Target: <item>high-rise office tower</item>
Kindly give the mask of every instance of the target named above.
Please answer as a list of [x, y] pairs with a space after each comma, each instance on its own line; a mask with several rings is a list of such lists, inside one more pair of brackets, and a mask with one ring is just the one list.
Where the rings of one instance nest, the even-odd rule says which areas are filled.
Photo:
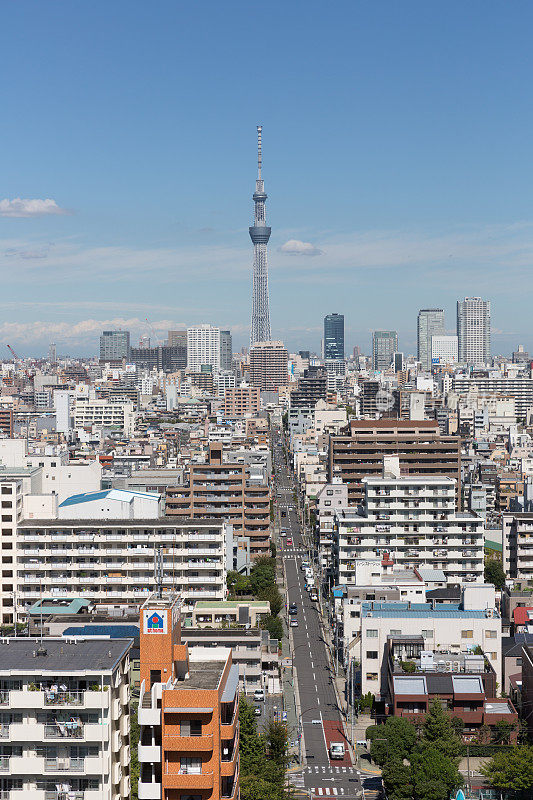
[[257, 342], [250, 350], [250, 384], [264, 390], [277, 391], [279, 387], [288, 385], [288, 353], [282, 341]]
[[324, 356], [325, 360], [332, 359], [344, 360], [344, 315], [335, 313], [325, 315], [324, 322]]
[[130, 348], [130, 335], [129, 331], [116, 330], [118, 331], [104, 331], [100, 338], [100, 362], [108, 362], [119, 361], [129, 358]]
[[187, 347], [187, 330], [168, 330], [168, 346], [172, 347], [175, 346], [180, 346]]
[[187, 328], [187, 368], [194, 372], [201, 372], [203, 367], [210, 365], [214, 373], [220, 371], [220, 349], [221, 333], [219, 328], [207, 324], [198, 326]]
[[432, 336], [442, 336], [445, 334], [444, 313], [443, 309], [437, 308], [431, 308], [427, 309], [421, 309], [418, 314], [417, 330], [418, 352], [418, 360], [423, 370], [431, 371], [432, 344], [431, 346]]
[[256, 182], [256, 189], [253, 195], [254, 205], [254, 225], [249, 228], [249, 232], [254, 248], [251, 328], [250, 342], [252, 346], [257, 342], [271, 341], [271, 336], [269, 304], [267, 254], [267, 246], [270, 236], [271, 228], [266, 225], [266, 217], [265, 206], [267, 195], [264, 190], [264, 183], [262, 179], [262, 126], [258, 126], [258, 176]]
[[220, 330], [220, 369], [223, 371], [231, 371], [233, 365], [232, 360], [233, 355], [232, 350], [232, 336], [230, 330]]
[[49, 351], [48, 358], [49, 362], [53, 364], [57, 362], [57, 350], [56, 345], [55, 343], [51, 343], [49, 347]]
[[472, 365], [487, 364], [490, 360], [490, 301], [485, 301], [478, 297], [467, 298], [462, 301], [457, 301], [457, 322], [458, 352], [459, 362]]
[[372, 337], [372, 368], [376, 371], [380, 371], [388, 369], [391, 365], [393, 354], [398, 351], [398, 335], [396, 331], [374, 331]]

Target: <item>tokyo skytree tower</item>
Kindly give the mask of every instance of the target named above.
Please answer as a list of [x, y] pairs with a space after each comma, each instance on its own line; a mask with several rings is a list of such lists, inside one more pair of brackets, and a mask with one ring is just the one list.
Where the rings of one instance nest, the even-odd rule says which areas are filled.
[[254, 246], [252, 305], [250, 344], [271, 340], [268, 282], [267, 251], [267, 246], [270, 236], [271, 228], [266, 225], [265, 202], [267, 198], [262, 177], [262, 126], [257, 126], [258, 140], [258, 174], [256, 182], [256, 189], [253, 195], [254, 205], [254, 225], [249, 228], [250, 237]]

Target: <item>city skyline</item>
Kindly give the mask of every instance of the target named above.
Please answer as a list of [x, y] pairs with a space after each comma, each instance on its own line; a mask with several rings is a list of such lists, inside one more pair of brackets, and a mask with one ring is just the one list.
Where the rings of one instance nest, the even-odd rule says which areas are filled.
[[[5, 117], [17, 121], [4, 131], [5, 160], [0, 208], [0, 270], [5, 285], [0, 305], [0, 338], [28, 354], [44, 353], [53, 339], [61, 352], [91, 354], [101, 329], [126, 326], [139, 332], [146, 316], [157, 330], [206, 322], [231, 329], [238, 347], [249, 341], [250, 243], [248, 238], [250, 169], [255, 153], [250, 131], [260, 119], [268, 129], [269, 188], [276, 201], [269, 211], [273, 228], [269, 264], [273, 339], [283, 339], [291, 349], [320, 347], [321, 318], [338, 304], [339, 290], [353, 301], [345, 306], [347, 349], [358, 343], [368, 351], [372, 329], [395, 329], [406, 352], [417, 349], [412, 320], [418, 308], [442, 306], [451, 320], [457, 298], [483, 293], [493, 308], [493, 352], [510, 353], [520, 341], [533, 351], [533, 335], [528, 331], [529, 290], [515, 291], [527, 279], [533, 257], [533, 218], [530, 200], [529, 133], [533, 120], [524, 60], [530, 58], [526, 33], [533, 14], [526, 4], [463, 7], [453, 2], [427, 16], [423, 3], [413, 3], [408, 14], [388, 5], [384, 29], [382, 9], [346, 4], [344, 29], [316, 3], [304, 21], [295, 9], [275, 3], [264, 30], [278, 56], [256, 92], [256, 75], [247, 68], [254, 51], [248, 33], [240, 24], [246, 6], [239, 1], [223, 11], [212, 2], [208, 18], [193, 6], [179, 11], [167, 1], [148, 11], [139, 4], [43, 10], [22, 0], [4, 11], [5, 58], [24, 62], [2, 94]], [[232, 32], [233, 59], [220, 58], [219, 38]], [[306, 42], [323, 37], [320, 59], [309, 59]], [[42, 63], [42, 84], [36, 86], [29, 63]], [[179, 80], [188, 66], [196, 64], [187, 87]], [[148, 58], [137, 61], [140, 30]], [[359, 47], [342, 47], [355, 28]], [[97, 9], [106, 10], [108, 24], [102, 30]], [[284, 31], [275, 22], [277, 9], [284, 11]], [[34, 137], [34, 117], [40, 119], [40, 136]], [[514, 47], [501, 47], [502, 31]], [[176, 49], [175, 34], [187, 30]]]

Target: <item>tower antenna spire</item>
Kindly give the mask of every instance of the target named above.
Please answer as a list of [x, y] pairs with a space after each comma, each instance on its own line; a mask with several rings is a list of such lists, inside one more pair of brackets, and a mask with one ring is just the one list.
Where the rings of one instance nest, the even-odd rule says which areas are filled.
[[254, 222], [249, 231], [254, 248], [253, 276], [252, 287], [252, 306], [250, 342], [251, 346], [258, 342], [271, 341], [271, 336], [269, 304], [267, 254], [267, 245], [270, 237], [271, 229], [266, 223], [266, 212], [265, 205], [267, 198], [262, 177], [262, 125], [257, 125], [258, 145], [258, 174], [255, 191], [253, 195], [254, 207]]
[[262, 180], [262, 125], [257, 125], [258, 147], [258, 180]]

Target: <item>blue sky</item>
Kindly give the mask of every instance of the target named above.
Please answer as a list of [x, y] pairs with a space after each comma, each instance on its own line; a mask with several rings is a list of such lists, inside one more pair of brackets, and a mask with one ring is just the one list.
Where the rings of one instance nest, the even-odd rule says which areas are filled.
[[233, 328], [235, 345], [246, 344], [249, 327], [252, 253], [247, 228], [251, 221], [257, 122], [264, 125], [264, 171], [272, 236], [269, 257], [272, 330], [292, 348], [319, 348], [322, 316], [333, 311], [346, 314], [347, 348], [359, 343], [367, 352], [372, 328], [397, 328], [403, 350], [414, 352], [417, 308], [443, 305], [449, 330], [455, 328], [455, 299], [475, 293], [492, 300], [493, 352], [509, 352], [521, 341], [533, 352], [531, 318], [533, 245], [532, 145], [532, 6], [530, 2], [359, 2], [269, 2], [261, 6], [240, 0], [187, 2], [175, 0], [75, 3], [18, 0], [1, 6], [0, 45], [3, 56], [0, 207], [0, 335], [22, 354], [41, 354], [54, 339], [61, 353], [94, 353], [101, 327], [129, 325], [135, 338], [147, 332], [146, 317], [158, 333], [170, 326], [207, 322]]

